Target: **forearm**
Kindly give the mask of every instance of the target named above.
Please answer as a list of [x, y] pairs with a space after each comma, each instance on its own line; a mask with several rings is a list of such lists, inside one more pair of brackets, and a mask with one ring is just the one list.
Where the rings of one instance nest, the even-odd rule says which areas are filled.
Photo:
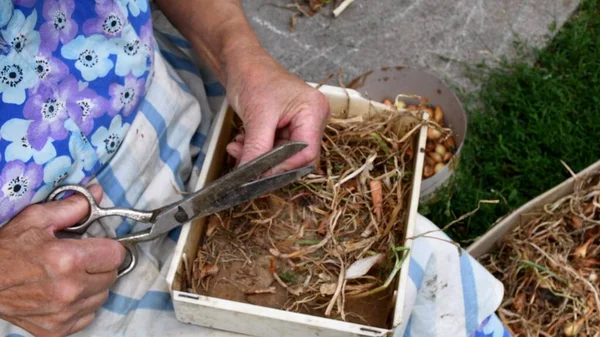
[[242, 165], [271, 150], [275, 144], [291, 141], [303, 141], [309, 146], [272, 170], [273, 174], [308, 165], [318, 159], [322, 135], [329, 116], [329, 104], [325, 97], [317, 90], [311, 87], [299, 78], [284, 70], [261, 46], [246, 18], [239, 0], [155, 0], [169, 19], [192, 44], [196, 51], [212, 69], [226, 88], [228, 101], [244, 123], [244, 136], [227, 145], [227, 151]]
[[240, 62], [242, 57], [247, 61], [251, 58], [273, 62], [272, 60], [260, 44], [244, 14], [240, 0], [156, 0], [157, 4], [174, 25], [191, 43], [194, 49], [207, 64], [225, 86], [228, 82], [228, 73], [241, 70], [232, 68], [242, 67], [244, 62]]

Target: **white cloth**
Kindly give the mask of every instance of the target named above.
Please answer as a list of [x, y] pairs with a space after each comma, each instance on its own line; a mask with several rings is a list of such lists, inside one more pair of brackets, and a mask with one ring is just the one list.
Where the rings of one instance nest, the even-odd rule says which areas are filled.
[[495, 278], [473, 258], [463, 250], [459, 250], [443, 232], [425, 217], [419, 215], [416, 220], [415, 239], [412, 247], [409, 274], [410, 279], [406, 299], [412, 305], [408, 311], [410, 315], [405, 331], [401, 329], [395, 333], [395, 337], [402, 336], [428, 336], [432, 337], [461, 336], [471, 336], [485, 319], [492, 315], [499, 306], [503, 297], [504, 289], [502, 283]]

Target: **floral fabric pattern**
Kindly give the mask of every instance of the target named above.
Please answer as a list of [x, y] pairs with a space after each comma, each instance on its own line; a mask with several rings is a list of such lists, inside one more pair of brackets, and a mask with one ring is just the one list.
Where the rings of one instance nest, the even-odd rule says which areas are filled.
[[153, 60], [153, 46], [151, 13], [147, 0], [0, 0], [0, 227], [31, 203], [43, 201], [54, 188], [62, 184], [78, 184], [89, 180], [109, 162], [121, 144], [136, 114], [138, 106], [151, 79]]

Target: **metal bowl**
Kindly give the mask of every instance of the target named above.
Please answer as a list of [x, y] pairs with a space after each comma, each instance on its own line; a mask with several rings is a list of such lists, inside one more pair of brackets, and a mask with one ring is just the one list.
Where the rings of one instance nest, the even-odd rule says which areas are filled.
[[[444, 112], [444, 125], [451, 129], [457, 146], [457, 150], [452, 159], [443, 169], [433, 176], [423, 180], [421, 188], [421, 202], [425, 202], [434, 197], [436, 191], [447, 183], [454, 173], [467, 131], [467, 119], [465, 111], [461, 103], [452, 90], [439, 79], [425, 71], [401, 67], [389, 67], [370, 71], [359, 76], [350, 82], [348, 87], [358, 91], [369, 99], [380, 102], [387, 98], [393, 101], [398, 94], [413, 94], [429, 98], [428, 104], [440, 106]], [[419, 104], [416, 100], [402, 100], [409, 104]]]

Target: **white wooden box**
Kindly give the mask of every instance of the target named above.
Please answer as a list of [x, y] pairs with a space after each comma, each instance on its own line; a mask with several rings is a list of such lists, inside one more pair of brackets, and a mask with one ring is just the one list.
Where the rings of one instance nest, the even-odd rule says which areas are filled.
[[596, 171], [600, 170], [600, 162], [599, 160], [577, 174], [577, 177], [571, 177], [558, 185], [538, 196], [511, 213], [495, 225], [487, 232], [476, 240], [467, 250], [469, 254], [475, 258], [478, 258], [491, 251], [516, 227], [526, 223], [545, 205], [573, 193], [577, 179], [581, 178]]
[[[396, 286], [393, 325], [386, 329], [379, 328], [297, 313], [189, 293], [180, 289], [180, 274], [182, 270], [182, 257], [184, 253], [191, 261], [196, 256], [206, 219], [199, 219], [183, 226], [175, 251], [171, 267], [167, 276], [177, 319], [182, 322], [258, 337], [311, 337], [402, 336], [410, 313], [405, 307], [405, 293], [407, 289], [409, 258], [405, 259]], [[234, 113], [225, 101], [215, 119], [209, 140], [205, 162], [196, 188], [199, 189], [219, 177], [226, 154], [225, 147], [231, 139], [232, 131], [231, 119]], [[383, 104], [365, 99], [357, 91], [330, 86], [322, 86], [318, 89], [327, 97], [333, 114], [345, 112], [350, 116], [362, 115], [381, 111], [386, 108]], [[415, 140], [415, 154], [411, 197], [408, 203], [409, 210], [406, 222], [406, 237], [413, 237], [421, 184], [427, 128], [422, 126]], [[410, 248], [413, 240], [407, 240], [403, 245]]]

